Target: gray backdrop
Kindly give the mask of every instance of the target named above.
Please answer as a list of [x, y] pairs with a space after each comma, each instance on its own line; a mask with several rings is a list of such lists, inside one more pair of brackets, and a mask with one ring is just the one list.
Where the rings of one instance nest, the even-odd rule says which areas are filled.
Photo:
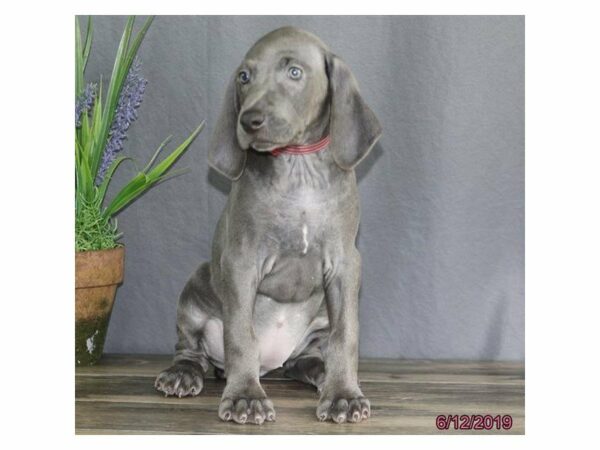
[[[350, 17], [276, 17], [157, 17], [140, 51], [144, 74], [149, 83], [138, 121], [132, 126], [126, 148], [142, 167], [162, 140], [172, 133], [177, 144], [204, 118], [208, 125], [176, 167], [191, 167], [192, 172], [160, 185], [123, 212], [118, 219], [127, 251], [125, 282], [119, 289], [106, 344], [107, 352], [171, 353], [175, 342], [175, 311], [178, 295], [195, 266], [209, 258], [212, 235], [230, 184], [207, 167], [206, 148], [229, 76], [250, 46], [265, 33], [282, 25], [297, 25], [317, 34], [354, 70], [364, 96], [383, 124], [384, 136], [358, 171], [362, 216], [358, 245], [363, 257], [363, 281], [361, 293], [361, 356], [376, 357], [498, 359], [524, 359], [524, 17]], [[94, 17], [95, 37], [87, 73], [88, 80], [108, 79], [125, 19], [121, 17]], [[135, 170], [125, 165], [113, 184], [120, 185]]]

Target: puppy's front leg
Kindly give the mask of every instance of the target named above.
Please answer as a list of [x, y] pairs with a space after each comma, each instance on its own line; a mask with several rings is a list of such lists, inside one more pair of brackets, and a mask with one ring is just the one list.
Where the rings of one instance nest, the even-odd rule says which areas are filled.
[[330, 325], [330, 334], [327, 349], [325, 355], [325, 379], [322, 385], [321, 395], [317, 409], [317, 416], [319, 420], [323, 421], [330, 418], [337, 423], [350, 422], [358, 422], [370, 416], [370, 403], [363, 395], [358, 384], [358, 338], [359, 334], [358, 313], [358, 294], [360, 283], [360, 255], [356, 249], [352, 248], [331, 267], [325, 274], [325, 289], [327, 306]]
[[260, 363], [258, 346], [253, 328], [253, 314], [257, 285], [257, 272], [254, 266], [245, 265], [242, 259], [225, 256], [221, 258], [221, 263], [217, 272], [219, 292], [223, 305], [224, 343], [226, 385], [219, 408], [219, 416], [222, 420], [243, 423], [249, 422], [257, 424], [275, 420], [275, 413], [272, 403], [267, 397], [259, 382]]

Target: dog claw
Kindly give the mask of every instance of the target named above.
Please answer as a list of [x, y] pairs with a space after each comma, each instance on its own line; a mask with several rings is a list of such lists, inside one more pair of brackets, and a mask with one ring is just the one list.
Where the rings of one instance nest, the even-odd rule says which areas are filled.
[[155, 381], [154, 385], [155, 389], [164, 393], [165, 397], [172, 395], [181, 398], [189, 395], [194, 396], [200, 393], [203, 387], [203, 375], [202, 371], [197, 365], [188, 363], [176, 363], [176, 364], [160, 373]]
[[357, 423], [370, 417], [370, 405], [368, 400], [363, 397], [356, 397], [338, 398], [333, 399], [322, 399], [317, 408], [317, 416], [318, 420], [323, 421], [330, 419], [334, 422], [339, 424], [347, 422], [352, 423]]
[[275, 420], [275, 412], [269, 399], [250, 399], [242, 398], [234, 399], [226, 398], [221, 401], [219, 408], [219, 417], [225, 421], [233, 420], [235, 423], [242, 424], [250, 423], [251, 424], [261, 425], [266, 421], [271, 422]]

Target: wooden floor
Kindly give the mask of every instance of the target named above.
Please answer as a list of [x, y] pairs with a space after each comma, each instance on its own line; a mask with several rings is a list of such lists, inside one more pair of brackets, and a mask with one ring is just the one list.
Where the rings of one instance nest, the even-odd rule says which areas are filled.
[[[225, 383], [212, 377], [206, 380], [203, 392], [195, 398], [167, 398], [153, 389], [154, 378], [163, 369], [169, 366], [170, 356], [143, 356], [105, 355], [99, 365], [76, 369], [76, 434], [87, 434], [340, 434], [524, 434], [524, 369], [522, 364], [501, 362], [447, 362], [396, 360], [363, 360], [360, 365], [359, 376], [363, 393], [371, 400], [372, 416], [368, 421], [357, 424], [318, 423], [315, 414], [318, 396], [315, 389], [301, 383], [283, 378], [280, 372], [271, 373], [263, 380], [263, 387], [274, 403], [278, 421], [257, 426], [251, 424], [241, 425], [223, 422], [217, 418], [217, 407]], [[436, 415], [473, 414], [512, 415], [513, 423], [511, 430], [439, 431], [436, 427]]]

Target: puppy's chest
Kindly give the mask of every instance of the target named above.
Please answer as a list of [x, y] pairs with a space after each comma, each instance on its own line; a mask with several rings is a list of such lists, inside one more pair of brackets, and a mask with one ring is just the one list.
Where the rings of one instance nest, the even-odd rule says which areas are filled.
[[273, 205], [271, 220], [265, 224], [264, 233], [261, 237], [261, 252], [265, 260], [259, 292], [283, 302], [296, 302], [303, 301], [322, 289], [324, 252], [327, 246], [333, 240], [331, 211], [307, 199], [288, 202], [284, 205]]
[[263, 221], [263, 234], [260, 238], [264, 249], [268, 251], [276, 251], [283, 256], [305, 256], [311, 253], [320, 252], [324, 245], [332, 239], [332, 225], [335, 220], [335, 214], [330, 204], [313, 198], [309, 195], [276, 201], [271, 205], [269, 213], [264, 215], [267, 219]]

